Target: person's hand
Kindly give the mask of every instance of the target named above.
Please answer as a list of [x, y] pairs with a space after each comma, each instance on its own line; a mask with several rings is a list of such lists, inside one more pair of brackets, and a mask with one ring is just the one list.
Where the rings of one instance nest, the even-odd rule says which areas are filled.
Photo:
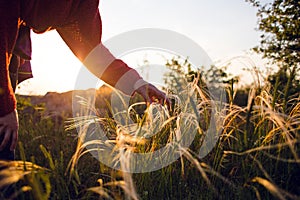
[[167, 98], [166, 94], [158, 89], [153, 85], [149, 83], [145, 84], [144, 84], [140, 87], [135, 90], [138, 93], [143, 97], [146, 102], [150, 104], [154, 102], [160, 103], [162, 105], [167, 105], [169, 108], [171, 105], [171, 101]]
[[2, 117], [0, 117], [0, 136], [4, 137], [2, 141], [0, 141], [0, 151], [1, 151], [7, 146], [9, 142], [11, 143], [10, 148], [10, 149], [12, 152], [15, 148], [17, 143], [18, 137], [18, 130], [19, 126], [18, 119], [18, 115], [16, 110], [14, 110], [14, 111]]

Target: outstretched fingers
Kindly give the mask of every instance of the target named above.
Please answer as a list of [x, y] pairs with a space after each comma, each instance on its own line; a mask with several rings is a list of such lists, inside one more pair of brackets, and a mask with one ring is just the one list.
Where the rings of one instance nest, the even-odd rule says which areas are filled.
[[12, 152], [15, 148], [17, 144], [18, 136], [18, 130], [19, 126], [18, 121], [18, 115], [16, 110], [14, 110], [14, 111], [2, 117], [0, 117], [0, 136], [2, 136], [2, 141], [0, 141], [0, 151], [2, 151], [9, 143], [10, 145], [10, 149]]
[[171, 102], [167, 96], [164, 92], [158, 89], [153, 85], [149, 83], [145, 85], [144, 85], [137, 89], [137, 92], [143, 97], [147, 104], [150, 104], [154, 102], [160, 103], [162, 105], [167, 105], [168, 108], [172, 107], [171, 106]]
[[6, 146], [9, 141], [11, 134], [11, 130], [9, 128], [2, 126], [0, 132], [1, 130], [1, 136], [3, 136], [3, 138], [0, 145], [0, 151], [2, 151]]
[[18, 131], [12, 131], [11, 143], [10, 150], [12, 151], [16, 148], [18, 139]]

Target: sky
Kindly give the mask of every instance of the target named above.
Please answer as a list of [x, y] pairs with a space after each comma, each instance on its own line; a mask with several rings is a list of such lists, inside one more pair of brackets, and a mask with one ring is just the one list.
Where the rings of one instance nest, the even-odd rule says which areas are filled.
[[[232, 58], [248, 56], [248, 53], [251, 48], [259, 44], [259, 39], [260, 33], [255, 30], [257, 24], [256, 9], [243, 0], [162, 0], [101, 0], [99, 6], [100, 13], [102, 18], [102, 41], [104, 42], [115, 36], [128, 31], [144, 28], [158, 28], [171, 30], [186, 36], [201, 46], [216, 65], [220, 65], [229, 62]], [[75, 82], [82, 65], [65, 44], [55, 31], [50, 31], [43, 34], [36, 34], [32, 33], [32, 43], [33, 47], [32, 64], [34, 78], [20, 84], [17, 93], [22, 94], [28, 94], [43, 95], [50, 91], [63, 92], [74, 89]], [[248, 66], [244, 62], [236, 61], [234, 66], [227, 70], [235, 75], [239, 75], [243, 74], [242, 68]], [[128, 60], [131, 65], [135, 65], [143, 60], [143, 56], [139, 55], [139, 58]], [[255, 63], [257, 58], [250, 57]]]

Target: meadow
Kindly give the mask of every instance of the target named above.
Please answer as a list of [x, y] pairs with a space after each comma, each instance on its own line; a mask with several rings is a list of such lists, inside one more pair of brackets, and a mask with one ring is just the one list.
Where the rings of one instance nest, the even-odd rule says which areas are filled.
[[[262, 85], [255, 84], [246, 90], [233, 87], [233, 81], [228, 83], [224, 86], [226, 93], [226, 102], [222, 102], [222, 107], [214, 106], [208, 91], [197, 74], [188, 72], [188, 84], [181, 88], [174, 89], [173, 94], [178, 100], [171, 112], [157, 105], [147, 107], [144, 113], [138, 110], [145, 109], [145, 105], [138, 103], [133, 103], [126, 114], [136, 122], [133, 132], [127, 125], [119, 126], [110, 115], [113, 108], [108, 108], [106, 114], [94, 111], [97, 115], [84, 118], [52, 117], [45, 114], [45, 108], [43, 104], [33, 105], [28, 98], [18, 96], [18, 105], [20, 122], [19, 143], [16, 153], [17, 161], [13, 162], [0, 161], [2, 167], [0, 187], [11, 191], [6, 199], [33, 199], [37, 200], [50, 199], [187, 199], [300, 199], [300, 162], [299, 158], [300, 138], [300, 101], [299, 91], [294, 92], [288, 99], [284, 100], [280, 92], [271, 84], [266, 82]], [[153, 171], [138, 173], [131, 173], [127, 171], [130, 167], [128, 163], [133, 152], [147, 153], [155, 151], [169, 144], [180, 156], [175, 161], [168, 165]], [[96, 140], [85, 142], [85, 131], [91, 126], [100, 127], [107, 131], [110, 145], [114, 144], [114, 155], [111, 159], [122, 167], [118, 170], [107, 166], [91, 155], [89, 151], [100, 151], [87, 147], [100, 141]], [[204, 139], [212, 119], [211, 115], [218, 116], [216, 129], [210, 131], [218, 132], [216, 143], [204, 156], [200, 156], [203, 145], [207, 145]], [[184, 64], [176, 67], [172, 62], [168, 65], [175, 67], [177, 71], [185, 68]], [[168, 84], [180, 85], [176, 77]], [[190, 140], [192, 136], [192, 143], [185, 145], [185, 141]], [[82, 104], [89, 108], [88, 103], [83, 100]], [[149, 133], [151, 137], [141, 137]], [[151, 136], [151, 131], [157, 133]], [[239, 101], [243, 96], [244, 102]], [[138, 165], [143, 166], [141, 161]]]

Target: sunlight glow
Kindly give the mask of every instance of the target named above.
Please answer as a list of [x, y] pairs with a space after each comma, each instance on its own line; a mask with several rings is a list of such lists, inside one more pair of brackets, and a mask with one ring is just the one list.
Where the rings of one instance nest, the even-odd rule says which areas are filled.
[[[204, 48], [213, 61], [220, 61], [224, 62], [236, 56], [240, 56], [259, 43], [259, 33], [255, 31], [257, 19], [255, 14], [256, 10], [248, 4], [242, 1], [238, 0], [203, 1], [193, 0], [187, 2], [176, 0], [169, 0], [163, 1], [155, 0], [147, 2], [145, 1], [128, 1], [116, 0], [114, 1], [101, 1], [99, 7], [102, 18], [103, 33], [102, 36], [104, 42], [114, 36], [124, 32], [136, 29], [150, 27], [168, 29], [182, 34], [192, 39]], [[32, 34], [33, 51], [32, 62], [33, 72], [34, 78], [20, 84], [17, 93], [22, 94], [36, 94], [43, 95], [49, 91], [65, 92], [73, 89], [78, 72], [82, 65], [65, 44], [56, 31], [51, 31], [40, 35]], [[140, 65], [143, 58], [132, 58], [126, 61], [133, 67]], [[230, 69], [234, 72], [241, 70]]]

